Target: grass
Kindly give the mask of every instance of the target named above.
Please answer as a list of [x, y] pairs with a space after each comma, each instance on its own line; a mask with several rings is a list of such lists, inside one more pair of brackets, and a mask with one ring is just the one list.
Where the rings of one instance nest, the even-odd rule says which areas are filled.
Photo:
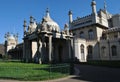
[[43, 64], [45, 65], [36, 64], [28, 63], [30, 64], [26, 63], [12, 62], [0, 62], [0, 78], [5, 79], [10, 79], [21, 80], [28, 81], [26, 80], [31, 81], [29, 80], [33, 81], [42, 80], [54, 79], [63, 77], [69, 75], [69, 67], [64, 67], [63, 65], [59, 65], [55, 66], [57, 65], [50, 66], [52, 65]]

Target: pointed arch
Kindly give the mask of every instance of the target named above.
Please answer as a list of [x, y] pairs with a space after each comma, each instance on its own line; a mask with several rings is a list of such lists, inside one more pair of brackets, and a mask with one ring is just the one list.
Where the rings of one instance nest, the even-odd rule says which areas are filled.
[[80, 47], [81, 55], [81, 60], [85, 60], [84, 48], [84, 45], [82, 43]]

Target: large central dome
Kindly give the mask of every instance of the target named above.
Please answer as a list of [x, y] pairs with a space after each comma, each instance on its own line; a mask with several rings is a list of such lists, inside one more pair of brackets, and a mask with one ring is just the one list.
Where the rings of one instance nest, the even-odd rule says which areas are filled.
[[[46, 16], [45, 17], [43, 17], [43, 21], [42, 22], [45, 22], [43, 24], [46, 25], [47, 27], [46, 29], [49, 29], [49, 28], [52, 29], [54, 31], [60, 32], [60, 28], [59, 28], [59, 25], [56, 22], [51, 19], [50, 15], [49, 15], [49, 10], [48, 9], [46, 10]], [[50, 27], [48, 28], [48, 27]]]

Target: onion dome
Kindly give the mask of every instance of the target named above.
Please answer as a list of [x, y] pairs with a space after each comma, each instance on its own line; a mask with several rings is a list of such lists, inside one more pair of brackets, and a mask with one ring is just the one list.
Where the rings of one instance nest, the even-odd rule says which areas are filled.
[[12, 35], [11, 34], [8, 38], [8, 40], [15, 40], [15, 37]]
[[53, 30], [54, 31], [60, 32], [60, 30], [59, 26], [56, 22], [52, 20], [49, 14], [49, 10], [47, 8], [46, 12], [46, 16], [44, 18], [43, 16], [42, 25], [46, 27], [44, 28], [49, 31]]

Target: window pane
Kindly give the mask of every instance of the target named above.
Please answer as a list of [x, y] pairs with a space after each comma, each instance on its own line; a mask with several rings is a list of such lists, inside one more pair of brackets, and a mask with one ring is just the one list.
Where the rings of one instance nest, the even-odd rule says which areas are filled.
[[91, 39], [89, 40], [94, 39], [94, 35], [93, 30], [89, 30], [88, 33], [89, 39]]

